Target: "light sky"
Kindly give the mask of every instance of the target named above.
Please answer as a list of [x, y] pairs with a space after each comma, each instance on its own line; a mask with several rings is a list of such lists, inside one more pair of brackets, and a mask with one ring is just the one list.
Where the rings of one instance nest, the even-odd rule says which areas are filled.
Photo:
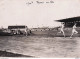
[[[7, 27], [9, 25], [17, 25], [15, 24], [20, 25], [27, 25], [29, 28], [34, 27], [39, 27], [46, 26], [53, 27], [60, 26], [60, 23], [58, 22], [53, 21], [56, 20], [63, 19], [65, 18], [80, 16], [80, 0], [0, 0], [0, 27], [3, 26], [3, 27]], [[36, 1], [43, 1], [44, 3], [42, 4], [37, 4]], [[46, 2], [48, 1], [54, 1], [54, 3], [45, 3]], [[29, 5], [26, 3], [30, 2], [32, 1], [34, 2], [30, 5]]]

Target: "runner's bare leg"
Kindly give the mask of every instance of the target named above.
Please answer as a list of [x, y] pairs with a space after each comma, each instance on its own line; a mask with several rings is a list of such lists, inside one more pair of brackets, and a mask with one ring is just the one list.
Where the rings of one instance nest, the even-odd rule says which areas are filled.
[[78, 34], [77, 30], [76, 32], [75, 30], [75, 34]]
[[72, 33], [70, 37], [71, 39], [74, 33]]
[[62, 32], [65, 38], [65, 34], [63, 30], [62, 31]]
[[72, 31], [72, 33], [70, 37], [71, 39], [74, 33], [75, 33], [73, 29]]
[[76, 32], [72, 31], [72, 33], [70, 37], [71, 38], [72, 38], [73, 34], [77, 34], [79, 32], [75, 31]]

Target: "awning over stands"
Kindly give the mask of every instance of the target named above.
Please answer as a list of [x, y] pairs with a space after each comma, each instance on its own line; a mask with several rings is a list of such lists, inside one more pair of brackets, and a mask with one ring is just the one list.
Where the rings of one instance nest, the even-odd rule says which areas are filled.
[[76, 17], [68, 18], [65, 19], [57, 20], [54, 21], [60, 22], [64, 22], [65, 23], [65, 27], [71, 27], [76, 23], [78, 28], [79, 26], [80, 28], [80, 16]]
[[76, 17], [68, 18], [65, 19], [57, 20], [54, 21], [61, 22], [80, 22], [80, 16]]

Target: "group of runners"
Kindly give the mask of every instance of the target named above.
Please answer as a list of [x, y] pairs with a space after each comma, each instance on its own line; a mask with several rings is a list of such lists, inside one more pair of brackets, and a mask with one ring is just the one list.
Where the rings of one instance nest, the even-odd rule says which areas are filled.
[[[76, 30], [77, 26], [76, 28], [76, 23], [75, 23], [72, 28], [72, 32], [70, 38], [72, 38], [73, 34], [77, 34], [79, 32]], [[63, 33], [63, 34], [65, 38], [64, 26], [66, 24], [62, 23], [61, 24], [61, 29], [59, 33]]]

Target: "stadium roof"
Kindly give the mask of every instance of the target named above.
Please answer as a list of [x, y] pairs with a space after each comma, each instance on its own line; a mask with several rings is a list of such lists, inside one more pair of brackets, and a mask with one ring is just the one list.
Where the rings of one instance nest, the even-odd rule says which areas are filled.
[[80, 16], [76, 17], [74, 17], [63, 19], [59, 20], [55, 20], [55, 21], [60, 22], [71, 22], [80, 21]]

